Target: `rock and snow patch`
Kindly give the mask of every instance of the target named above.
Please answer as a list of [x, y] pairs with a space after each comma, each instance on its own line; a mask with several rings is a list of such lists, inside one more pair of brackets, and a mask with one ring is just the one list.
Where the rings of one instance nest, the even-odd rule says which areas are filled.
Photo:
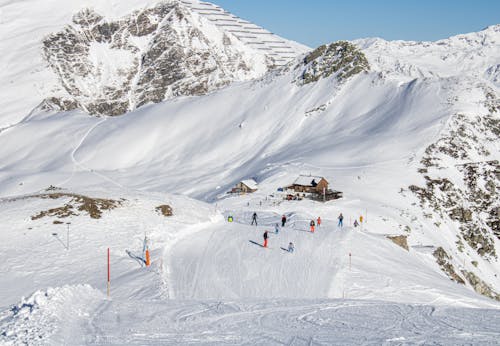
[[301, 74], [297, 81], [301, 84], [307, 84], [315, 82], [321, 79], [330, 77], [333, 73], [338, 81], [343, 81], [361, 72], [370, 70], [369, 64], [365, 56], [361, 50], [351, 43], [344, 41], [340, 41], [327, 45], [322, 45], [304, 57], [303, 63], [295, 67], [301, 69]]
[[60, 110], [79, 108], [91, 114], [120, 115], [148, 103], [157, 103], [173, 97], [182, 96], [202, 95], [235, 81], [242, 81], [259, 77], [275, 65], [274, 55], [269, 52], [257, 49], [255, 45], [246, 44], [240, 40], [234, 31], [221, 27], [219, 22], [211, 21], [190, 9], [187, 5], [179, 1], [159, 2], [152, 7], [136, 11], [119, 19], [109, 19], [89, 9], [83, 9], [73, 17], [73, 23], [66, 25], [61, 31], [48, 35], [43, 41], [43, 54], [59, 81], [59, 91], [47, 99], [47, 107], [55, 107]]

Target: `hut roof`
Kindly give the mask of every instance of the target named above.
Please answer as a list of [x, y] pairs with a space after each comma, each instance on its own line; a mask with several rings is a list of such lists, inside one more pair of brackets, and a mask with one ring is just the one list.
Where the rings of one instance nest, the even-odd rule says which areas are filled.
[[249, 188], [251, 189], [255, 189], [255, 191], [258, 187], [257, 181], [256, 183], [255, 180], [251, 179], [246, 179], [248, 180], [242, 180], [241, 183], [245, 185]]
[[312, 186], [311, 182], [312, 182], [314, 179], [316, 183], [319, 183], [325, 177], [316, 176], [312, 176], [300, 175], [294, 182], [293, 184], [295, 185], [308, 186]]

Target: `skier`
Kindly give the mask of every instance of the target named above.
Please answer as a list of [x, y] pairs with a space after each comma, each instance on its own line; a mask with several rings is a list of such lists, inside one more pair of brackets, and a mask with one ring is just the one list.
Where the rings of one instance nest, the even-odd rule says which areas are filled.
[[355, 218], [354, 225], [355, 228], [358, 227], [359, 224], [358, 223], [356, 219]]
[[343, 225], [343, 218], [344, 218], [342, 214], [341, 212], [338, 218], [339, 222], [338, 220], [338, 227], [341, 227], [342, 229]]
[[286, 227], [285, 226], [287, 219], [285, 215], [283, 214], [281, 219], [282, 223], [282, 227]]
[[315, 230], [315, 221], [313, 220], [311, 220], [310, 225], [310, 230], [313, 234]]
[[268, 231], [266, 230], [263, 235], [264, 240], [264, 244], [263, 247], [266, 248], [267, 248], [268, 242]]
[[275, 234], [278, 234], [279, 232], [279, 225], [277, 222], [275, 225]]
[[294, 251], [294, 244], [291, 242], [290, 241], [288, 248], [288, 252], [293, 253]]
[[318, 216], [317, 221], [317, 226], [320, 227], [321, 223], [322, 219], [321, 221], [321, 217]]
[[253, 226], [254, 222], [257, 227], [257, 214], [258, 213], [254, 212], [252, 217], [252, 221], [251, 226], [252, 224]]

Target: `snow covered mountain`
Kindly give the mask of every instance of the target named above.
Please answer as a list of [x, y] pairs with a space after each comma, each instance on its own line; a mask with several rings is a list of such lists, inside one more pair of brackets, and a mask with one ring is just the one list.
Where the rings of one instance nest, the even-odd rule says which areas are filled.
[[[0, 265], [3, 278], [0, 295], [0, 343], [57, 343], [97, 343], [178, 344], [183, 342], [253, 344], [296, 343], [352, 344], [374, 343], [494, 344], [498, 338], [500, 278], [500, 195], [500, 89], [498, 78], [500, 55], [500, 25], [436, 42], [390, 42], [379, 39], [332, 43], [304, 53], [282, 66], [267, 48], [254, 52], [263, 30], [253, 39], [238, 31], [245, 23], [208, 4], [187, 1], [158, 3], [129, 0], [112, 5], [96, 2], [92, 6], [52, 1], [48, 7], [61, 6], [60, 13], [26, 7], [40, 30], [35, 35], [15, 21], [1, 22], [9, 34], [0, 44], [13, 46], [2, 59], [11, 65], [2, 74], [2, 108], [0, 138], [0, 216], [10, 226], [0, 232], [0, 250], [8, 259]], [[325, 203], [309, 200], [289, 201], [277, 190], [304, 174], [324, 176], [345, 197]], [[179, 78], [165, 89], [160, 65], [172, 72], [171, 60], [150, 59], [151, 66], [137, 57], [155, 55], [154, 38], [161, 31], [157, 44], [170, 53], [163, 39], [171, 39], [182, 70], [200, 68], [201, 74]], [[131, 53], [127, 63], [115, 57], [120, 69], [112, 70], [97, 57], [115, 45]], [[186, 59], [213, 48], [225, 67], [212, 73], [209, 59], [188, 65]], [[239, 181], [252, 178], [258, 182], [257, 193], [231, 197], [226, 193]], [[107, 246], [112, 249], [112, 299], [106, 298], [103, 262]], [[270, 238], [270, 250], [259, 246], [264, 229], [271, 230], [285, 213], [289, 224]], [[153, 266], [145, 269], [138, 260], [145, 232], [151, 240]], [[52, 95], [69, 101], [68, 111], [36, 106]], [[99, 99], [109, 105], [102, 109], [134, 110], [119, 117], [91, 116], [83, 110], [100, 114]], [[21, 3], [8, 1], [2, 9], [6, 18], [13, 18]], [[309, 221], [320, 215], [324, 221], [314, 234], [307, 232]], [[214, 42], [228, 35], [232, 45], [219, 50]], [[192, 93], [199, 86], [208, 86], [197, 97], [175, 97]], [[138, 68], [129, 82], [127, 70], [137, 58]], [[156, 72], [150, 83], [142, 83], [150, 66]], [[259, 226], [249, 226], [254, 210], [259, 214]], [[297, 247], [293, 255], [282, 250], [290, 241]], [[156, 104], [155, 91], [172, 98]], [[337, 228], [337, 216], [343, 212], [345, 228]], [[61, 18], [46, 27], [44, 15]], [[165, 204], [174, 210], [170, 218], [161, 213]], [[353, 228], [353, 221], [363, 215], [362, 227]], [[233, 58], [249, 66], [241, 71]], [[196, 27], [202, 36], [190, 37]], [[301, 48], [289, 43], [292, 52]], [[149, 34], [136, 36], [141, 29]]]
[[[35, 54], [27, 59], [24, 51], [3, 57], [5, 65], [26, 65], [31, 71], [35, 85], [27, 87], [28, 80], [20, 80], [6, 71], [7, 76], [0, 79], [4, 83], [10, 78], [11, 87], [35, 88], [37, 92], [32, 94], [42, 99], [39, 107], [46, 109], [66, 110], [79, 109], [94, 115], [120, 115], [148, 103], [157, 103], [176, 96], [202, 95], [237, 81], [253, 79], [307, 51], [307, 47], [281, 38], [253, 24], [239, 18], [210, 3], [195, 1], [167, 0], [155, 3], [130, 2], [129, 14], [116, 17], [97, 2], [82, 3], [82, 8], [75, 12], [74, 6], [62, 5], [64, 17], [60, 18], [59, 2], [53, 0], [46, 9], [56, 12], [41, 14], [50, 17], [40, 21], [35, 20], [33, 30], [28, 33], [36, 37], [27, 40], [29, 49]], [[25, 40], [27, 33], [19, 33], [19, 28], [5, 24], [4, 39], [6, 51], [9, 39]], [[9, 20], [28, 5], [12, 2], [6, 6], [5, 17]], [[37, 67], [33, 66], [33, 59], [47, 66]], [[50, 32], [44, 24], [51, 18]], [[7, 95], [1, 99], [12, 100], [11, 96]]]

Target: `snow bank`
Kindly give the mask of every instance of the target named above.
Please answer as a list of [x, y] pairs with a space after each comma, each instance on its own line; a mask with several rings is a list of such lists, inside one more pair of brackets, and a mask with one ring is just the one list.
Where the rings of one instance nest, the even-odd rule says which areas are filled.
[[61, 344], [72, 343], [77, 344], [85, 341], [82, 339], [78, 340], [77, 336], [83, 336], [70, 321], [91, 320], [91, 313], [99, 303], [103, 301], [104, 297], [102, 293], [88, 285], [75, 285], [52, 288], [42, 291], [37, 291], [27, 298], [23, 298], [21, 302], [11, 307], [9, 311], [3, 312], [0, 316], [0, 342], [10, 345], [26, 344], [35, 345], [54, 343]]

